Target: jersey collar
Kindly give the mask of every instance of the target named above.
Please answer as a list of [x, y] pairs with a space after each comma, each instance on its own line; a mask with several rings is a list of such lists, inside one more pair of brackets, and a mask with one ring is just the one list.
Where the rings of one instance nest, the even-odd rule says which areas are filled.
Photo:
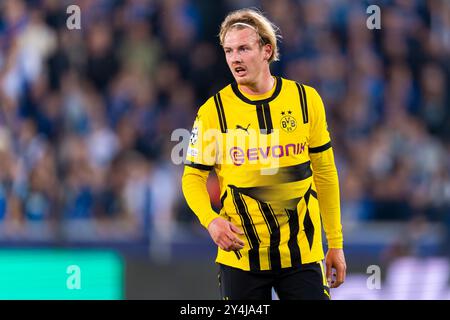
[[236, 96], [246, 103], [254, 105], [259, 105], [271, 102], [273, 100], [278, 96], [281, 90], [282, 86], [282, 78], [277, 76], [276, 77], [276, 86], [274, 91], [272, 95], [269, 97], [265, 99], [257, 100], [252, 100], [243, 95], [241, 91], [239, 90], [237, 82], [233, 82], [231, 85], [232, 89]]

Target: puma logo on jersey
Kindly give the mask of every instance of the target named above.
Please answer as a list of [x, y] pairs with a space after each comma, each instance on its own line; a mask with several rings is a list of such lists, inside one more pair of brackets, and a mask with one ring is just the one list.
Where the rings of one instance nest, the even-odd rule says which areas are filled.
[[250, 125], [249, 123], [246, 128], [245, 128], [240, 125], [236, 125], [236, 129], [240, 129], [247, 132], [247, 134], [249, 134], [248, 129]]

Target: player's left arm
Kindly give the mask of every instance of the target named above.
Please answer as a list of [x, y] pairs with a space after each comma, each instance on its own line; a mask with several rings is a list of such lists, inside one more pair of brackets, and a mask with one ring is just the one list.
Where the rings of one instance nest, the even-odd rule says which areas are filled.
[[345, 281], [346, 269], [346, 264], [343, 249], [343, 238], [340, 209], [340, 197], [338, 176], [330, 137], [327, 127], [325, 109], [321, 98], [315, 89], [309, 88], [311, 98], [309, 108], [311, 123], [309, 146], [309, 153], [313, 170], [313, 177], [317, 192], [320, 210], [328, 245], [328, 251], [325, 259], [327, 279], [331, 288], [335, 288], [341, 285]]

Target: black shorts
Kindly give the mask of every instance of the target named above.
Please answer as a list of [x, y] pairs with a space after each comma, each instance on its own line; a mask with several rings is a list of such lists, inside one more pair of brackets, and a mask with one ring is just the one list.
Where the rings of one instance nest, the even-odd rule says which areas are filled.
[[272, 300], [272, 289], [273, 287], [280, 300], [329, 300], [330, 296], [329, 289], [325, 281], [320, 261], [314, 263], [304, 264], [299, 267], [284, 268], [279, 270], [257, 271], [247, 271], [220, 264], [218, 277], [220, 293], [223, 300]]

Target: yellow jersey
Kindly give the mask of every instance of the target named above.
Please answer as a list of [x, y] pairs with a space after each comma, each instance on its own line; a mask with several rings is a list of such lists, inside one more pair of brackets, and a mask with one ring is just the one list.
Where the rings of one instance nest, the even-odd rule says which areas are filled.
[[222, 206], [219, 215], [244, 230], [242, 239], [246, 245], [240, 251], [228, 252], [218, 248], [217, 262], [244, 270], [273, 270], [318, 261], [324, 258], [322, 239], [322, 219], [324, 223], [329, 247], [342, 248], [343, 242], [340, 214], [338, 178], [333, 156], [323, 103], [317, 91], [311, 87], [279, 77], [275, 77], [275, 84], [271, 91], [263, 95], [251, 96], [244, 94], [236, 83], [230, 84], [208, 100], [199, 109], [192, 130], [186, 157], [183, 179], [183, 191], [188, 203], [205, 227], [218, 216], [211, 208], [205, 189], [198, 184], [205, 183], [209, 171], [214, 169], [219, 180]]

